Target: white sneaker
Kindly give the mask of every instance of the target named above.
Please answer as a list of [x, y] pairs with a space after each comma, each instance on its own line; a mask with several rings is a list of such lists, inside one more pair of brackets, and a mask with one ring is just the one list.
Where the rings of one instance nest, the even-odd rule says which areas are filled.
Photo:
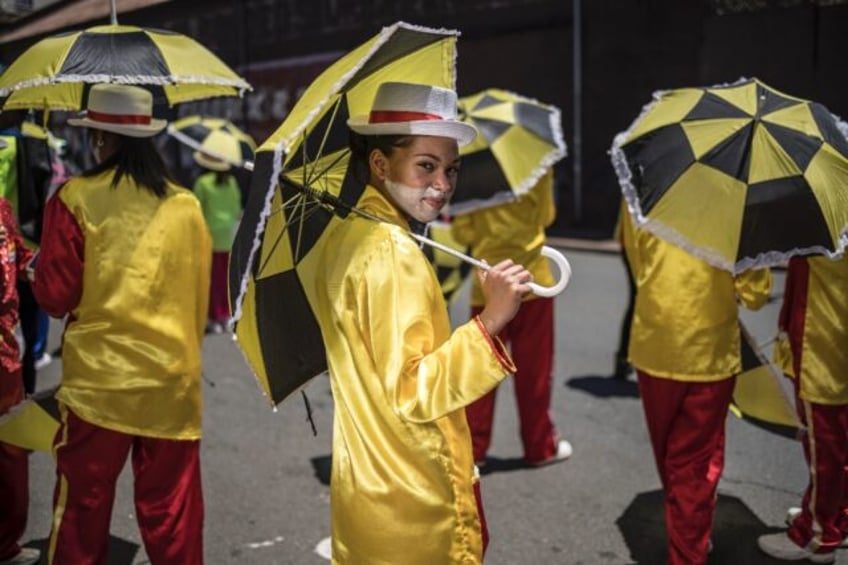
[[41, 370], [52, 362], [52, 357], [49, 353], [45, 352], [36, 360], [34, 365], [36, 370]]
[[38, 563], [40, 560], [41, 555], [40, 550], [33, 548], [23, 547], [17, 555], [8, 559], [0, 561], [0, 565], [30, 565]]
[[827, 553], [814, 553], [795, 544], [784, 532], [764, 535], [758, 538], [758, 545], [761, 550], [768, 555], [775, 558], [788, 561], [793, 561], [806, 559], [814, 563], [833, 563], [835, 560], [835, 551]]
[[552, 456], [544, 460], [537, 462], [531, 462], [530, 465], [534, 467], [540, 467], [566, 460], [572, 455], [573, 449], [571, 444], [566, 440], [559, 440], [557, 447], [557, 452]]
[[[785, 522], [787, 526], [791, 526], [795, 518], [801, 514], [802, 509], [798, 507], [790, 507], [787, 511]], [[838, 547], [841, 548], [848, 548], [848, 535], [843, 540]]]

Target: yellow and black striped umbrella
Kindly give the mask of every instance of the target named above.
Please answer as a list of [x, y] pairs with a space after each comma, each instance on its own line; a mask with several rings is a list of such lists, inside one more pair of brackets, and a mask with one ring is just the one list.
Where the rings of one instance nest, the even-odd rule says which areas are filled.
[[714, 265], [735, 273], [751, 268], [779, 264], [794, 255], [819, 253], [834, 256], [844, 251], [848, 241], [848, 128], [821, 105], [780, 93], [756, 79], [707, 88], [688, 88], [658, 93], [630, 128], [616, 137], [611, 152], [622, 190], [636, 223]]
[[794, 439], [798, 438], [803, 428], [795, 411], [794, 400], [782, 383], [787, 380], [769, 360], [740, 320], [740, 352], [743, 372], [738, 375], [735, 382], [730, 410], [734, 415], [770, 432]]
[[[422, 249], [435, 270], [445, 301], [449, 304], [471, 271], [472, 265], [454, 255], [445, 252], [433, 246], [425, 245]], [[452, 236], [449, 221], [434, 221], [428, 225], [428, 234], [430, 238], [437, 242], [467, 254], [470, 253], [470, 248], [461, 246]]]
[[563, 138], [560, 109], [505, 90], [493, 88], [459, 100], [459, 114], [461, 119], [473, 125], [480, 134], [473, 142], [461, 148], [462, 162], [457, 190], [451, 200], [451, 213], [456, 215], [507, 202], [529, 191], [553, 164], [566, 156], [566, 145]]
[[256, 147], [255, 142], [251, 136], [241, 130], [228, 120], [222, 118], [193, 115], [177, 120], [168, 125], [167, 132], [176, 139], [194, 150], [201, 151], [228, 162], [232, 165], [252, 170], [253, 166], [253, 158]]
[[82, 110], [87, 85], [111, 82], [151, 87], [158, 103], [176, 104], [189, 101], [221, 96], [239, 96], [251, 86], [210, 51], [194, 40], [179, 33], [121, 25], [105, 25], [48, 37], [36, 43], [16, 59], [0, 76], [0, 95], [3, 110], [39, 108]]
[[322, 336], [312, 307], [316, 300], [312, 274], [328, 228], [346, 214], [345, 206], [355, 206], [365, 187], [349, 167], [349, 131], [346, 122], [350, 116], [367, 113], [379, 85], [390, 80], [454, 88], [457, 32], [424, 28], [397, 22], [338, 60], [313, 81], [279, 128], [257, 149], [249, 196], [230, 256], [229, 287], [236, 338], [268, 399], [275, 405], [306, 384], [311, 378], [327, 370]]

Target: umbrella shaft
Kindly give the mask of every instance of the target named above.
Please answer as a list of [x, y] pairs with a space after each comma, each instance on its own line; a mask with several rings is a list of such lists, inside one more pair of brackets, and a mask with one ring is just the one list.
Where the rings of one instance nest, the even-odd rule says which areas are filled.
[[485, 271], [490, 271], [490, 266], [484, 262], [469, 256], [451, 247], [421, 235], [411, 232], [410, 235], [415, 239], [422, 243], [438, 249], [464, 261]]
[[[464, 261], [485, 271], [489, 271], [491, 267], [486, 263], [465, 254], [451, 247], [433, 240], [425, 236], [408, 231], [409, 235], [418, 241], [425, 244], [438, 249]], [[385, 223], [384, 219], [354, 207], [348, 207], [354, 212], [363, 217], [376, 221]]]

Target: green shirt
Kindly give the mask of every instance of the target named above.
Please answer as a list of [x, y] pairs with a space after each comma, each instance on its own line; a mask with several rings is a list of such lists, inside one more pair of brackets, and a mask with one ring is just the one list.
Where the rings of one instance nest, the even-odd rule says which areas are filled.
[[193, 189], [201, 204], [204, 217], [212, 236], [214, 251], [229, 251], [232, 245], [235, 228], [241, 213], [241, 194], [235, 177], [228, 174], [222, 184], [217, 184], [217, 173], [209, 172], [200, 176], [195, 182]]

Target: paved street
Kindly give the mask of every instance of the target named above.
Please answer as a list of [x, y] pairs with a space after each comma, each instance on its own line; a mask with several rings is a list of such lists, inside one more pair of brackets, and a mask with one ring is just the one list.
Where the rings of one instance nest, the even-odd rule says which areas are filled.
[[[509, 382], [500, 391], [490, 472], [483, 476], [482, 488], [492, 541], [486, 564], [663, 564], [665, 557], [663, 519], [659, 487], [635, 383], [609, 380], [626, 293], [623, 267], [618, 254], [571, 250], [566, 252], [575, 271], [570, 289], [558, 299], [554, 415], [562, 434], [574, 444], [574, 456], [567, 462], [541, 469], [523, 468], [514, 407]], [[207, 564], [327, 564], [315, 547], [329, 535], [329, 464], [332, 424], [332, 401], [325, 377], [315, 379], [307, 389], [319, 435], [313, 437], [301, 398], [292, 398], [275, 412], [267, 406], [235, 343], [225, 336], [210, 336], [205, 343], [203, 474], [206, 509], [205, 547]], [[777, 563], [758, 554], [755, 536], [780, 528], [787, 507], [797, 504], [806, 479], [800, 444], [769, 434], [731, 416], [728, 422], [727, 466], [720, 487], [711, 564], [750, 565]], [[119, 485], [113, 517], [111, 564], [147, 563], [135, 522], [129, 473], [125, 470]], [[32, 455], [30, 522], [25, 538], [44, 549], [49, 529], [54, 466], [48, 453]], [[761, 344], [773, 337], [779, 300], [744, 318]], [[57, 383], [61, 363], [53, 363], [41, 373], [40, 388]], [[776, 293], [782, 291], [782, 275], [777, 276]], [[848, 565], [848, 551], [837, 562]]]

